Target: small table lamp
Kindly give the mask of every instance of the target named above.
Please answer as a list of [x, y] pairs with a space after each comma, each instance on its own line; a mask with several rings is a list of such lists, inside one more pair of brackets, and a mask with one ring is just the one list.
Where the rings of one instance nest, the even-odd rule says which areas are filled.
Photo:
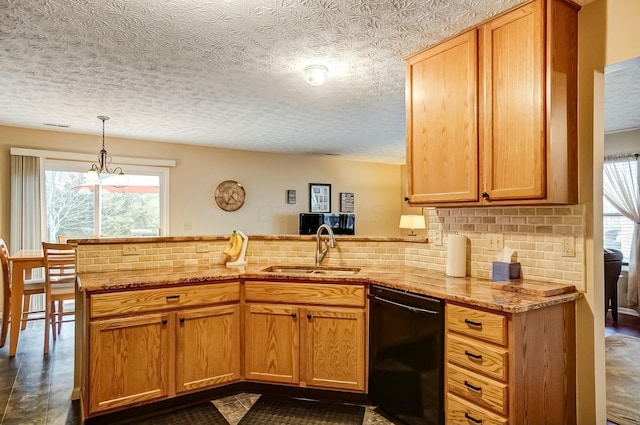
[[426, 229], [425, 218], [423, 215], [401, 215], [399, 228], [404, 229], [411, 229], [411, 233], [408, 234], [408, 236], [417, 236], [413, 229]]

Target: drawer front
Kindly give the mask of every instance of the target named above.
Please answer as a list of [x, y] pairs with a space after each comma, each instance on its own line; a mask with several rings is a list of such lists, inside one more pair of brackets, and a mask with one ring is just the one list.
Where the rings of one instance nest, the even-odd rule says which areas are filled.
[[491, 409], [502, 415], [508, 414], [507, 391], [507, 385], [500, 382], [472, 372], [457, 366], [449, 363], [447, 366], [447, 380], [448, 390], [466, 398], [479, 406]]
[[505, 346], [507, 345], [507, 317], [502, 315], [483, 311], [451, 304], [446, 304], [446, 317], [447, 329]]
[[207, 305], [225, 302], [240, 301], [240, 287], [239, 282], [222, 283], [182, 286], [166, 288], [153, 288], [140, 290], [93, 294], [90, 299], [90, 312], [92, 318], [148, 311], [163, 310], [191, 306]]
[[500, 380], [506, 381], [508, 352], [505, 348], [499, 347], [461, 336], [449, 333], [447, 336], [447, 359], [451, 362]]
[[257, 281], [247, 281], [245, 284], [245, 300], [250, 301], [295, 304], [306, 304], [340, 306], [344, 306], [363, 307], [365, 303], [365, 290], [363, 285], [353, 285], [318, 283], [300, 283]]
[[507, 418], [492, 413], [486, 410], [448, 392], [447, 397], [446, 424], [450, 425], [508, 425]]

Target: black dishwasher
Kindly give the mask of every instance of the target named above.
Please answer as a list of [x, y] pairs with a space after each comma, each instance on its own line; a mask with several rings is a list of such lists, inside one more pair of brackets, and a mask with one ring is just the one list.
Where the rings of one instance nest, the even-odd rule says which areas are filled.
[[409, 425], [444, 425], [444, 403], [443, 399], [444, 385], [444, 304], [442, 300], [408, 292], [371, 285], [369, 294], [370, 308], [369, 395], [374, 404], [387, 413]]

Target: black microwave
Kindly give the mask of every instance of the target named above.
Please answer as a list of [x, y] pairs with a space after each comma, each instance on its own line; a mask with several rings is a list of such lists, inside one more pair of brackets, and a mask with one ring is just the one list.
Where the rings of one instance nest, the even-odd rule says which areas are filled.
[[299, 235], [311, 235], [316, 233], [320, 225], [327, 224], [336, 235], [355, 235], [355, 214], [339, 213], [300, 213], [299, 218]]

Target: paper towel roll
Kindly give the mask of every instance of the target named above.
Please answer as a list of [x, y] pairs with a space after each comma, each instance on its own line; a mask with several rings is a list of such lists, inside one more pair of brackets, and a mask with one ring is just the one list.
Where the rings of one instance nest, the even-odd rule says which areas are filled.
[[448, 236], [447, 247], [446, 270], [446, 275], [453, 277], [466, 277], [466, 254], [467, 250], [466, 245], [467, 239], [465, 235], [452, 234]]

